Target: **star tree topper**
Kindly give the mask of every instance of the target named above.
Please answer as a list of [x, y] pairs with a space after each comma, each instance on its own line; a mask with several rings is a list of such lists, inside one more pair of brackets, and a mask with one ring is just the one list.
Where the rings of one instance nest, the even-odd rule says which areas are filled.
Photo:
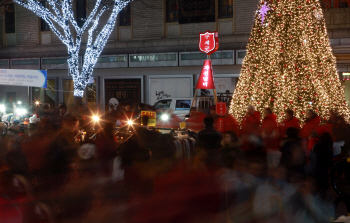
[[265, 4], [261, 6], [261, 9], [259, 10], [261, 17], [262, 25], [264, 24], [265, 18], [267, 14], [267, 13], [270, 9], [266, 2], [265, 3]]

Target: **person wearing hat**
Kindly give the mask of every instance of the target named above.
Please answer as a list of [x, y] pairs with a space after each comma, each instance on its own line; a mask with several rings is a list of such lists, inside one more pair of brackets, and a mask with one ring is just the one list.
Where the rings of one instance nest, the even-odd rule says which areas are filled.
[[299, 121], [295, 116], [294, 118], [294, 111], [292, 110], [286, 110], [285, 113], [285, 119], [279, 126], [279, 130], [281, 139], [283, 139], [284, 138], [286, 134], [286, 130], [289, 128], [295, 128], [299, 130], [300, 130], [300, 126]]
[[243, 119], [241, 123], [241, 130], [240, 135], [243, 136], [256, 135], [260, 135], [260, 113], [257, 111], [256, 111], [254, 106], [253, 105], [249, 105], [247, 108], [247, 112]]
[[216, 110], [216, 105], [210, 107], [210, 114], [212, 118], [213, 116], [214, 122], [214, 128], [218, 130], [219, 118], [222, 118], [223, 120], [223, 127], [221, 130], [222, 135], [228, 131], [234, 131], [238, 136], [239, 134], [239, 124], [235, 118], [231, 115], [226, 112], [226, 114], [222, 116], [221, 117], [217, 115]]
[[320, 117], [311, 109], [309, 109], [306, 113], [306, 119], [304, 124], [302, 128], [300, 133], [300, 137], [304, 139], [308, 139], [311, 134], [318, 129], [321, 121]]

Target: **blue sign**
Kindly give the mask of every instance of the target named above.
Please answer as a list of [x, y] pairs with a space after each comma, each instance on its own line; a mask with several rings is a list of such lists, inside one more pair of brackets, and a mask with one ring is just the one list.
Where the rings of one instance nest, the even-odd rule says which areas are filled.
[[37, 87], [47, 88], [47, 71], [45, 70], [29, 70], [9, 69], [0, 69], [0, 85], [26, 86]]

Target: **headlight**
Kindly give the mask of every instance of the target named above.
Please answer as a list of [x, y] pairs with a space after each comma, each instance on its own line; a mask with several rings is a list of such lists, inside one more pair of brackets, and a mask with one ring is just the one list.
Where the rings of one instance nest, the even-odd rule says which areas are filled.
[[96, 122], [97, 122], [101, 119], [97, 116], [93, 116], [93, 120]]
[[169, 120], [169, 116], [170, 115], [164, 114], [161, 116], [161, 120], [165, 121]]
[[129, 125], [133, 125], [134, 124], [132, 120], [128, 120], [130, 121], [127, 121], [128, 126]]
[[0, 107], [0, 112], [5, 113], [6, 109], [6, 107], [5, 106], [1, 104]]

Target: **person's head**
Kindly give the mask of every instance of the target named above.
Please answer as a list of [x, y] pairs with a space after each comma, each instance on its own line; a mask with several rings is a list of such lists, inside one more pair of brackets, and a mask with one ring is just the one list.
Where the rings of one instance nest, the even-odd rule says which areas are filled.
[[286, 110], [285, 113], [285, 117], [287, 120], [291, 120], [294, 116], [294, 111], [289, 109], [290, 110]]
[[204, 118], [204, 123], [205, 127], [213, 127], [214, 121], [215, 120], [211, 117], [208, 117]]
[[190, 114], [192, 114], [196, 112], [197, 112], [197, 108], [196, 107], [192, 107], [190, 110]]
[[251, 115], [253, 115], [255, 111], [255, 107], [253, 105], [249, 105], [247, 108], [247, 113]]
[[287, 129], [285, 134], [287, 134], [285, 135], [289, 138], [298, 138], [299, 130], [297, 128], [291, 127]]
[[333, 145], [333, 138], [331, 134], [332, 133], [326, 132], [324, 133], [320, 136], [320, 141], [318, 141], [322, 144]]
[[233, 131], [227, 131], [224, 136], [224, 143], [227, 144], [235, 142], [239, 139], [238, 138], [235, 132]]
[[129, 104], [125, 104], [125, 111], [130, 112], [131, 110], [131, 105]]
[[59, 111], [60, 115], [63, 115], [67, 112], [67, 108], [65, 104], [63, 104], [59, 106]]
[[307, 110], [306, 115], [306, 119], [309, 120], [310, 120], [316, 117], [317, 115], [312, 109], [308, 109], [310, 110]]
[[44, 112], [48, 113], [49, 111], [50, 113], [50, 105], [49, 104], [45, 104], [44, 107]]
[[264, 111], [264, 116], [266, 117], [272, 114], [272, 112], [271, 108], [267, 107], [269, 108], [265, 108]]

